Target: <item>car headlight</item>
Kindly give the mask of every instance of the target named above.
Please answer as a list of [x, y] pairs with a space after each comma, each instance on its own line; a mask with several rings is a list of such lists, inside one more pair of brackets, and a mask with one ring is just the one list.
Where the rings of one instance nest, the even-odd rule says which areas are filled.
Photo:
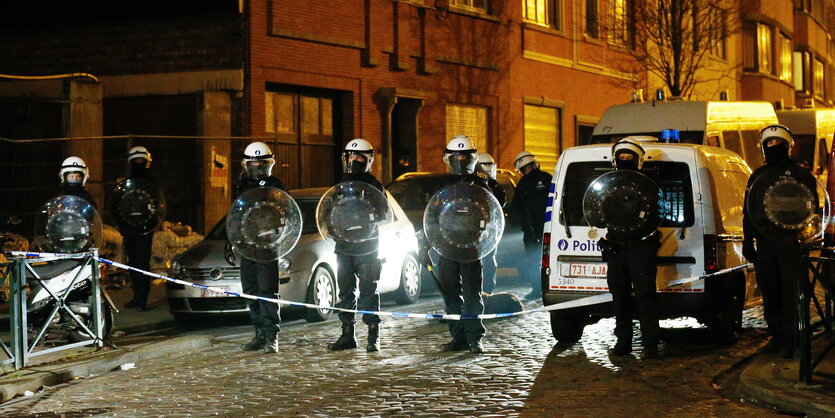
[[280, 271], [285, 271], [289, 270], [290, 266], [290, 262], [289, 259], [285, 258], [281, 258], [280, 260], [279, 258], [278, 266]]

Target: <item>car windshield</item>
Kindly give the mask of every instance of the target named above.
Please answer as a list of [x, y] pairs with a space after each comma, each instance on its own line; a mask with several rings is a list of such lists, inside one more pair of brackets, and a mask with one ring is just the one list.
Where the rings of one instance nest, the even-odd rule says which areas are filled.
[[408, 211], [423, 210], [426, 206], [433, 195], [444, 185], [445, 176], [426, 176], [407, 179], [391, 183], [386, 188], [396, 200], [403, 210]]
[[[303, 223], [302, 234], [318, 233], [318, 229], [316, 223], [315, 213], [318, 203], [318, 199], [300, 199], [296, 201], [298, 204], [302, 213], [302, 219]], [[221, 219], [206, 236], [207, 239], [222, 240], [227, 240], [226, 225], [226, 218]]]
[[[662, 161], [647, 161], [641, 171], [656, 182], [661, 190], [666, 204], [662, 205], [661, 212], [662, 222], [660, 227], [688, 227], [694, 225], [694, 212], [692, 190], [689, 168], [687, 163]], [[569, 164], [566, 172], [563, 193], [563, 202], [564, 216], [569, 226], [587, 226], [583, 211], [583, 198], [588, 187], [595, 179], [613, 169], [610, 162], [604, 161], [595, 162], [576, 162]], [[554, 208], [554, 213], [559, 213], [559, 208]]]

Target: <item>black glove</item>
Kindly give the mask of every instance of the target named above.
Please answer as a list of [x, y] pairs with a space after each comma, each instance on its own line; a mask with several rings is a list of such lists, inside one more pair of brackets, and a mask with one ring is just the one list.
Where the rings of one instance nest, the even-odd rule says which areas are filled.
[[743, 256], [750, 262], [753, 262], [756, 258], [757, 253], [754, 245], [753, 241], [747, 240], [743, 241], [742, 252]]

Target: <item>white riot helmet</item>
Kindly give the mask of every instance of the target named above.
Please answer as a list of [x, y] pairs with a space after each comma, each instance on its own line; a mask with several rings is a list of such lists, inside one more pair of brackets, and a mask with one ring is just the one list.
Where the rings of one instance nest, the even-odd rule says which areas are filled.
[[[625, 137], [612, 146], [612, 164], [615, 169], [625, 169], [640, 170], [643, 164], [645, 153], [645, 151], [638, 141], [630, 137]], [[631, 155], [631, 158], [623, 156], [623, 154], [627, 154]]]
[[244, 152], [242, 160], [242, 166], [249, 177], [253, 179], [261, 179], [269, 177], [275, 164], [274, 156], [268, 145], [262, 142], [253, 142], [247, 146]]
[[72, 155], [64, 160], [59, 171], [59, 179], [63, 182], [67, 181], [66, 176], [71, 173], [80, 173], [83, 177], [81, 182], [82, 186], [86, 185], [89, 176], [89, 172], [85, 162], [80, 158]]
[[458, 135], [448, 143], [444, 153], [443, 160], [448, 167], [450, 173], [456, 175], [473, 174], [478, 160], [477, 150], [468, 136], [462, 135]]
[[149, 168], [152, 160], [150, 152], [146, 148], [142, 146], [135, 146], [130, 149], [128, 153], [127, 160], [129, 164], [135, 159], [144, 158], [146, 162], [145, 168]]
[[[368, 172], [371, 170], [374, 159], [374, 150], [371, 144], [365, 139], [354, 139], [347, 143], [344, 149], [342, 157], [343, 167], [345, 173], [354, 174], [358, 174]], [[365, 161], [361, 161], [364, 157]]]
[[[784, 142], [786, 146], [785, 151], [785, 156], [787, 157], [794, 144], [793, 134], [791, 132], [788, 128], [782, 125], [770, 125], [762, 130], [760, 134], [760, 147], [763, 153], [764, 158], [768, 161], [770, 160], [769, 156], [766, 154], [767, 148], [767, 143], [772, 140], [780, 140]], [[777, 152], [782, 154], [782, 150]]]
[[535, 156], [530, 152], [525, 150], [517, 154], [514, 164], [515, 167], [518, 172], [523, 173], [522, 168], [532, 163], [536, 165], [533, 167], [537, 170], [540, 166]]
[[479, 153], [478, 158], [477, 171], [484, 174], [489, 178], [496, 180], [497, 168], [495, 162], [492, 156], [488, 153]]

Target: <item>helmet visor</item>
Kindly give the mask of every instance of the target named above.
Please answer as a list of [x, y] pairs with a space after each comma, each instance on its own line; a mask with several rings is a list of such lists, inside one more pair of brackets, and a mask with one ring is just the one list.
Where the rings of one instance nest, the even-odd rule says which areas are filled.
[[477, 163], [478, 158], [476, 152], [455, 152], [447, 154], [447, 162], [450, 173], [456, 175], [473, 174]]
[[271, 175], [275, 160], [271, 158], [266, 158], [264, 159], [249, 159], [244, 161], [246, 172], [249, 177], [255, 179], [261, 179], [269, 177]]

